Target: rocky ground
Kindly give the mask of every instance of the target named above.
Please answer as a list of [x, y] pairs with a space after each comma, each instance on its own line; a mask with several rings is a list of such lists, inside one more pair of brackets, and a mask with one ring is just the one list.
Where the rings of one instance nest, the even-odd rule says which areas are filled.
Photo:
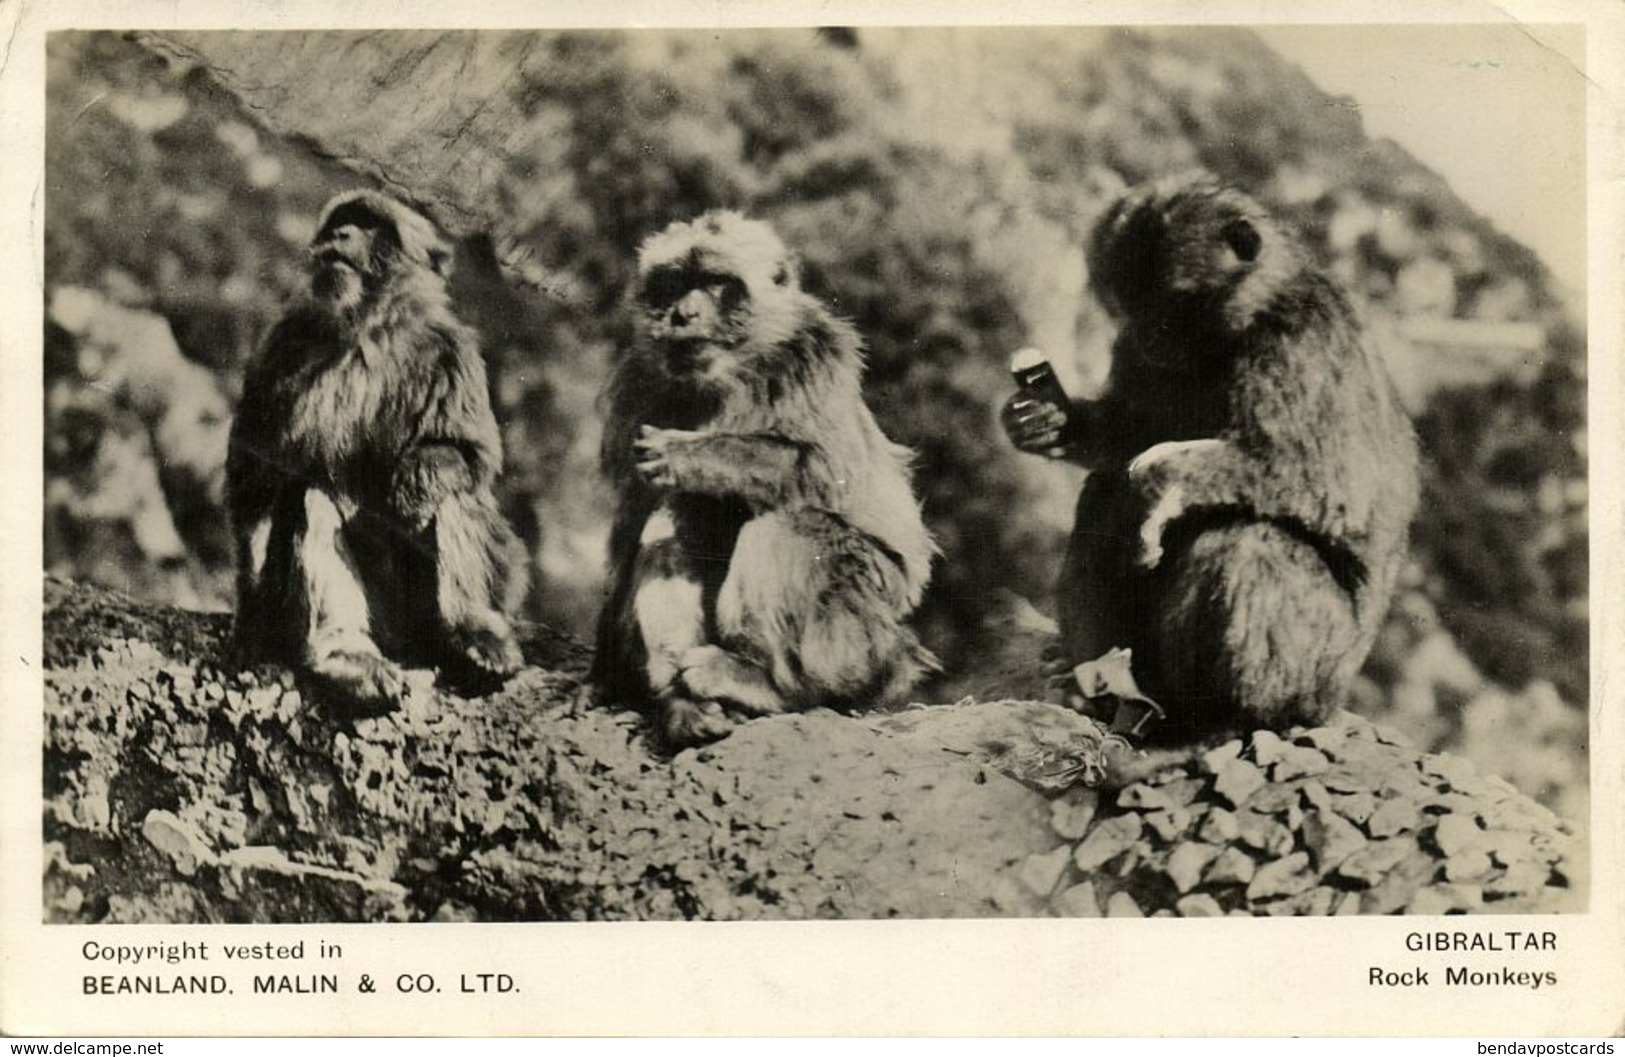
[[279, 671], [231, 672], [218, 661], [227, 618], [152, 607], [54, 579], [46, 583], [45, 918], [54, 921], [212, 921], [859, 918], [943, 916], [1299, 914], [1543, 910], [1583, 907], [1583, 845], [1568, 822], [1457, 758], [1419, 754], [1355, 716], [1330, 727], [1251, 737], [1141, 765], [1142, 780], [1095, 787], [1102, 732], [1090, 721], [1047, 703], [973, 700], [864, 718], [817, 713], [752, 722], [715, 746], [664, 757], [651, 750], [639, 717], [595, 705], [581, 680], [587, 656], [573, 641], [536, 630], [525, 643], [531, 666], [497, 695], [471, 702], [420, 684], [402, 712], [378, 718], [341, 719]]

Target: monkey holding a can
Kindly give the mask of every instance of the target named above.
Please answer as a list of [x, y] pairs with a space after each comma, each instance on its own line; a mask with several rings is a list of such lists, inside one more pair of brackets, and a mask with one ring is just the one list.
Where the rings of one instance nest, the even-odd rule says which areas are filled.
[[1341, 288], [1316, 266], [1298, 238], [1249, 197], [1203, 176], [1159, 182], [1130, 192], [1110, 207], [1093, 232], [1087, 254], [1092, 288], [1119, 325], [1106, 390], [1095, 400], [1069, 401], [1037, 354], [1025, 349], [1011, 365], [1023, 387], [1003, 408], [1001, 423], [1019, 450], [1077, 461], [1089, 469], [1057, 591], [1064, 660], [1071, 665], [1094, 661], [1115, 649], [1131, 650], [1134, 680], [1166, 717], [1146, 734], [1154, 740], [1187, 741], [1215, 731], [1321, 723], [1342, 704], [1377, 634], [1400, 574], [1418, 491], [1414, 434], [1378, 356]]

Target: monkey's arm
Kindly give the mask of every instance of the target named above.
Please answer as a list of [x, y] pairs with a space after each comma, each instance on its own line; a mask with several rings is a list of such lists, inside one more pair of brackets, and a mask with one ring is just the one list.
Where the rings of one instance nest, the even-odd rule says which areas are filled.
[[790, 504], [826, 505], [832, 501], [837, 487], [826, 458], [816, 444], [770, 433], [729, 433], [662, 429], [645, 426], [636, 441], [640, 472], [657, 487], [698, 494], [735, 497], [757, 509], [770, 509]]
[[284, 517], [283, 497], [314, 487], [331, 488], [332, 482], [320, 468], [324, 461], [312, 453], [309, 441], [293, 435], [292, 408], [311, 384], [311, 373], [330, 361], [340, 349], [329, 320], [307, 304], [297, 303], [268, 332], [256, 357], [248, 365], [229, 434], [225, 471], [227, 502], [239, 543], [264, 519]]
[[422, 525], [432, 517], [437, 506], [448, 496], [473, 491], [482, 477], [489, 477], [480, 470], [481, 457], [477, 450], [450, 436], [430, 436], [419, 439], [400, 459], [395, 472], [391, 499], [394, 509], [415, 524]]
[[1267, 461], [1253, 458], [1232, 442], [1215, 439], [1165, 442], [1146, 450], [1129, 465], [1130, 484], [1146, 499], [1149, 510], [1140, 532], [1140, 547], [1136, 560], [1143, 569], [1156, 568], [1163, 556], [1162, 538], [1169, 524], [1188, 514], [1228, 511], [1242, 515], [1248, 521], [1273, 524], [1315, 548], [1338, 583], [1353, 596], [1366, 583], [1369, 574], [1362, 552], [1362, 534], [1347, 523], [1344, 508], [1317, 499], [1325, 493], [1300, 479], [1281, 476]]
[[284, 621], [282, 611], [291, 572], [291, 545], [299, 527], [298, 498], [306, 483], [298, 477], [291, 456], [278, 441], [282, 423], [273, 394], [286, 353], [290, 328], [284, 320], [268, 337], [261, 355], [250, 364], [229, 435], [225, 465], [227, 501], [235, 560], [235, 600], [231, 650], [235, 661], [245, 664], [282, 656]]
[[235, 412], [228, 437], [225, 470], [226, 497], [238, 563], [237, 585], [239, 608], [252, 603], [263, 574], [273, 517], [279, 511], [281, 498], [295, 483], [276, 438], [278, 427], [270, 396], [295, 326], [284, 320], [269, 334], [262, 352], [250, 365], [246, 374], [243, 394]]
[[394, 466], [390, 496], [393, 508], [411, 524], [421, 527], [433, 518], [436, 508], [448, 497], [489, 487], [501, 466], [500, 436], [490, 404], [484, 369], [477, 350], [455, 335], [448, 335], [430, 379], [424, 409], [416, 431], [400, 451]]
[[1128, 465], [1129, 480], [1146, 502], [1149, 511], [1141, 530], [1141, 547], [1138, 560], [1145, 568], [1153, 568], [1162, 560], [1162, 534], [1171, 522], [1190, 511], [1242, 507], [1263, 518], [1291, 513], [1287, 511], [1258, 509], [1258, 497], [1263, 494], [1259, 478], [1265, 467], [1232, 442], [1218, 439], [1200, 439], [1159, 443], [1136, 456]]

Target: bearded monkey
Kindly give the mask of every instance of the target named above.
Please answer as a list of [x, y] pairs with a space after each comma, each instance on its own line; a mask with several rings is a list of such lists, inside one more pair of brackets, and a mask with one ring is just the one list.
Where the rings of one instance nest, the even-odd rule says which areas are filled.
[[603, 467], [619, 496], [611, 537], [607, 603], [599, 624], [596, 679], [609, 698], [652, 705], [658, 731], [674, 747], [714, 739], [749, 717], [822, 707], [847, 710], [894, 701], [937, 665], [903, 621], [921, 601], [934, 551], [910, 482], [910, 452], [885, 438], [861, 395], [862, 355], [857, 333], [801, 289], [791, 255], [769, 225], [724, 210], [671, 226], [644, 242], [638, 259], [638, 340], [620, 362], [608, 388]]
[[1103, 395], [1062, 408], [1020, 392], [1004, 408], [1003, 425], [1019, 449], [1037, 453], [1057, 451], [1089, 469], [1058, 590], [1063, 650], [1070, 665], [1093, 660], [1116, 647], [1129, 647], [1138, 686], [1167, 713], [1156, 737], [1178, 741], [1204, 732], [1322, 722], [1342, 703], [1379, 630], [1405, 559], [1408, 527], [1417, 505], [1417, 453], [1411, 425], [1345, 294], [1313, 261], [1305, 246], [1252, 199], [1203, 175], [1166, 181], [1132, 191], [1113, 205], [1094, 228], [1086, 256], [1094, 292], [1120, 326]]
[[452, 250], [426, 218], [386, 195], [365, 191], [339, 195], [325, 207], [309, 252], [310, 289], [273, 328], [247, 375], [229, 442], [227, 488], [237, 560], [236, 652], [243, 663], [272, 661], [296, 667], [359, 707], [390, 707], [405, 692], [401, 666], [439, 666], [456, 685], [472, 689], [490, 687], [519, 668], [522, 655], [498, 600], [513, 597], [523, 554], [491, 491], [503, 457], [476, 334], [452, 313], [447, 285]]

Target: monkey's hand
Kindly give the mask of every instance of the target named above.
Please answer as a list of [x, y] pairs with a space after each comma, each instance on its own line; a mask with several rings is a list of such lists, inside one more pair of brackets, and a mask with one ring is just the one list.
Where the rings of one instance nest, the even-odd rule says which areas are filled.
[[1226, 442], [1216, 438], [1159, 443], [1146, 450], [1129, 463], [1128, 474], [1132, 487], [1146, 500], [1149, 510], [1140, 532], [1140, 546], [1136, 561], [1143, 569], [1154, 569], [1163, 557], [1162, 537], [1168, 525], [1193, 506], [1190, 486], [1215, 469], [1232, 447]]
[[681, 458], [684, 450], [706, 434], [699, 431], [661, 428], [645, 425], [640, 427], [638, 436], [633, 442], [637, 452], [637, 469], [649, 483], [661, 488], [670, 489], [679, 487], [679, 476], [676, 464]]
[[448, 496], [472, 490], [477, 483], [475, 470], [462, 446], [450, 441], [424, 441], [405, 453], [397, 464], [391, 491], [391, 502], [395, 511], [414, 527], [421, 528], [430, 521], [441, 501]]
[[1001, 409], [1000, 418], [1002, 427], [1016, 448], [1027, 453], [1059, 458], [1067, 454], [1062, 433], [1069, 419], [1068, 411], [1048, 401], [1038, 399], [1025, 391], [1017, 391]]

